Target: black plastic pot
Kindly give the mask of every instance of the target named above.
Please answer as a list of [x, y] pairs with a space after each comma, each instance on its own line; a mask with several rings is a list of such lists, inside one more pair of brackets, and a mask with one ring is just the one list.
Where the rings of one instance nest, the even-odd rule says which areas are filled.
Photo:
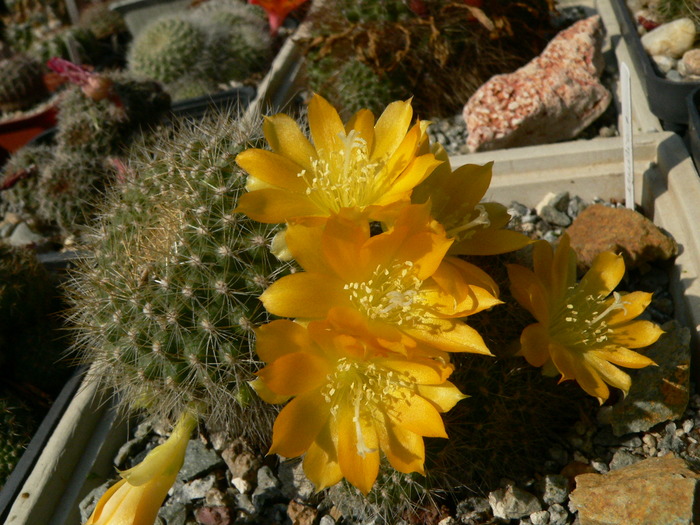
[[610, 0], [618, 21], [622, 35], [627, 45], [636, 69], [643, 78], [642, 84], [652, 113], [661, 120], [665, 129], [683, 134], [689, 123], [688, 113], [685, 101], [691, 92], [700, 86], [700, 82], [679, 82], [666, 79], [643, 48], [634, 19], [628, 8], [625, 0]]
[[230, 108], [246, 108], [254, 99], [256, 95], [256, 91], [254, 87], [244, 86], [209, 95], [187, 99], [173, 103], [171, 111], [176, 117], [185, 117], [197, 120], [201, 119], [206, 113], [213, 111], [224, 111]]
[[686, 98], [686, 102], [688, 117], [688, 128], [686, 138], [687, 143], [696, 168], [700, 172], [700, 88], [700, 86], [692, 91]]

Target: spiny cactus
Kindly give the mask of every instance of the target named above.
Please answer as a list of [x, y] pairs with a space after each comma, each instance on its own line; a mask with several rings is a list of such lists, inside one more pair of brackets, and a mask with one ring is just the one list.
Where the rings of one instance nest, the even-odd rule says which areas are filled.
[[4, 394], [0, 396], [0, 490], [4, 486], [7, 479], [15, 467], [35, 431], [38, 426], [35, 416], [17, 397]]
[[159, 18], [147, 26], [132, 43], [128, 58], [129, 69], [134, 73], [144, 77], [166, 83], [174, 81], [192, 69], [201, 58], [206, 44], [206, 35], [199, 24], [180, 15], [173, 15]]
[[40, 170], [37, 188], [38, 208], [35, 215], [42, 221], [57, 225], [64, 234], [77, 233], [82, 226], [90, 222], [95, 208], [103, 194], [114, 178], [114, 171], [103, 157], [95, 157], [79, 152], [62, 151], [58, 150], [51, 160], [44, 164]]
[[100, 40], [127, 31], [127, 28], [123, 16], [115, 10], [109, 8], [108, 2], [98, 2], [89, 4], [80, 14], [79, 26], [92, 32], [96, 38]]
[[39, 204], [37, 196], [37, 189], [40, 169], [53, 158], [53, 147], [48, 145], [30, 144], [16, 151], [8, 160], [2, 170], [2, 185], [7, 187], [0, 194], [0, 200], [3, 212], [10, 211], [25, 216], [32, 216], [38, 208]]
[[109, 97], [96, 101], [88, 97], [76, 86], [69, 88], [60, 102], [59, 107], [56, 141], [60, 148], [72, 151], [80, 151], [96, 156], [103, 157], [121, 152], [132, 136], [143, 125], [156, 123], [165, 110], [170, 107], [170, 98], [154, 81], [138, 80], [128, 73], [107, 73], [107, 78], [113, 82], [112, 90], [118, 100]]
[[276, 229], [232, 212], [244, 188], [245, 176], [233, 160], [256, 136], [235, 119], [225, 117], [219, 121], [185, 126], [172, 138], [164, 138], [157, 148], [142, 149], [130, 166], [134, 176], [110, 198], [89, 248], [94, 255], [81, 263], [69, 288], [72, 305], [71, 320], [79, 331], [76, 347], [85, 363], [94, 363], [102, 380], [117, 390], [125, 408], [143, 408], [151, 415], [164, 416], [180, 414], [187, 406], [196, 406], [207, 424], [225, 423], [228, 429], [264, 441], [271, 425], [271, 408], [254, 396], [247, 384], [258, 365], [251, 348], [252, 327], [266, 320], [266, 314], [257, 297], [261, 291], [289, 267], [270, 256], [267, 248]]
[[75, 60], [81, 63], [92, 63], [97, 42], [95, 36], [88, 30], [78, 27], [64, 27], [50, 33], [39, 39], [35, 40], [28, 50], [27, 53], [41, 63], [44, 63], [54, 57]]
[[39, 101], [47, 95], [47, 90], [43, 80], [43, 71], [41, 65], [35, 60], [25, 55], [18, 54], [10, 58], [0, 60], [0, 111], [13, 111], [27, 109]]

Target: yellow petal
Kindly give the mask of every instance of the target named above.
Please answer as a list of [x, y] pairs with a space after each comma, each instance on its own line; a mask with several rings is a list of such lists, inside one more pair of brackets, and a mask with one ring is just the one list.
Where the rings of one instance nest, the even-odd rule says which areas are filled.
[[518, 250], [531, 243], [531, 239], [524, 235], [515, 231], [503, 229], [494, 230], [490, 229], [475, 230], [472, 237], [460, 241], [456, 241], [451, 247], [449, 253], [457, 255], [494, 255], [506, 253]]
[[331, 152], [336, 152], [344, 149], [342, 139], [345, 135], [345, 129], [341, 119], [337, 112], [326, 99], [315, 93], [308, 105], [308, 114], [309, 126], [311, 134], [316, 150], [321, 157], [329, 158]]
[[388, 105], [377, 121], [375, 128], [375, 143], [371, 158], [373, 160], [382, 158], [387, 155], [392, 155], [403, 141], [411, 121], [413, 113], [410, 101], [397, 101]]
[[418, 392], [420, 396], [428, 400], [441, 412], [446, 412], [450, 410], [460, 401], [469, 397], [461, 392], [453, 383], [447, 381], [439, 385], [418, 385]]
[[239, 197], [238, 206], [234, 211], [243, 213], [255, 220], [265, 223], [282, 223], [297, 217], [312, 217], [324, 216], [325, 212], [319, 208], [303, 194], [296, 193], [274, 188], [267, 188], [246, 193]]
[[435, 405], [418, 395], [411, 395], [405, 399], [398, 400], [392, 403], [391, 418], [397, 426], [421, 436], [430, 437], [447, 437], [443, 421]]
[[655, 364], [653, 360], [648, 357], [624, 347], [618, 347], [606, 347], [602, 352], [600, 350], [601, 358], [623, 367], [636, 369], [641, 368]]
[[440, 286], [451, 294], [458, 298], [463, 297], [472, 293], [470, 288], [475, 285], [487, 291], [496, 299], [499, 295], [499, 288], [495, 281], [485, 272], [475, 265], [453, 256], [445, 257], [437, 271], [431, 276]]
[[551, 342], [549, 347], [553, 362], [562, 375], [562, 380], [575, 379], [584, 391], [590, 395], [597, 398], [601, 405], [609, 396], [609, 389], [601, 377], [598, 371], [585, 361], [583, 357], [579, 355], [575, 355], [566, 348]]
[[365, 418], [354, 413], [351, 407], [341, 407], [338, 414], [338, 425], [337, 446], [338, 460], [342, 473], [349, 482], [360, 490], [363, 494], [367, 495], [375, 482], [379, 469], [379, 446], [376, 431], [373, 424], [369, 423]]
[[263, 126], [264, 135], [270, 146], [272, 151], [286, 157], [295, 163], [307, 170], [312, 170], [312, 161], [317, 158], [316, 151], [303, 133], [294, 119], [284, 114], [280, 114], [265, 118]]
[[[377, 200], [376, 204], [385, 205], [392, 203], [401, 198], [410, 196], [411, 190], [427, 178], [430, 174], [440, 163], [430, 153], [413, 159], [405, 166], [398, 166], [391, 164], [387, 167], [387, 173], [395, 173], [401, 170], [400, 175], [394, 182], [385, 194]], [[406, 160], [409, 158], [406, 154], [401, 160]]]
[[[304, 457], [303, 464], [303, 469], [307, 477], [314, 485], [316, 490], [320, 491], [341, 481], [343, 477], [332, 440], [329, 437], [325, 439], [318, 439], [311, 444]], [[319, 436], [327, 434], [327, 430], [322, 430]], [[330, 444], [325, 447], [324, 444]]]
[[433, 385], [440, 384], [444, 381], [441, 372], [437, 369], [442, 367], [436, 364], [432, 366], [411, 361], [387, 358], [389, 359], [382, 360], [382, 366], [398, 372], [402, 375], [409, 376], [413, 382], [420, 384]]
[[308, 449], [328, 420], [330, 414], [328, 406], [321, 395], [312, 394], [304, 396], [300, 396], [293, 399], [281, 410], [274, 423], [273, 428], [272, 444], [268, 454], [276, 453], [288, 458], [300, 456]]
[[[533, 260], [533, 268], [534, 274], [547, 292], [551, 292], [551, 286], [553, 267], [554, 252], [552, 246], [547, 241], [541, 240], [534, 243], [532, 252]], [[564, 239], [563, 235], [559, 242], [560, 242]]]
[[627, 395], [632, 383], [630, 376], [609, 362], [605, 358], [601, 358], [602, 354], [599, 352], [590, 352], [586, 354], [586, 360], [592, 368], [594, 368], [606, 383], [621, 390]]
[[270, 313], [282, 317], [309, 319], [320, 319], [325, 317], [329, 309], [336, 306], [344, 306], [351, 307], [347, 293], [342, 289], [342, 285], [328, 275], [313, 273], [301, 272], [286, 276], [277, 281], [267, 288], [259, 298]]
[[596, 256], [589, 270], [580, 281], [579, 288], [585, 291], [586, 294], [607, 296], [612, 292], [619, 283], [624, 275], [625, 267], [623, 257], [612, 252], [602, 252]]
[[548, 297], [542, 282], [532, 271], [520, 265], [510, 264], [507, 268], [510, 284], [511, 293], [515, 299], [521, 306], [527, 310], [540, 322], [544, 324], [548, 324], [550, 315]]
[[418, 340], [447, 352], [466, 352], [487, 355], [492, 355], [484, 343], [483, 339], [477, 331], [465, 324], [461, 322], [453, 320], [442, 320], [432, 319], [426, 321], [422, 329], [410, 329], [404, 330], [408, 335]]
[[291, 396], [303, 394], [319, 387], [326, 382], [326, 375], [331, 372], [329, 361], [318, 355], [300, 352], [283, 355], [257, 372], [258, 377], [262, 379], [269, 389], [278, 394]]
[[425, 448], [423, 438], [416, 434], [400, 427], [391, 424], [385, 416], [384, 423], [378, 430], [379, 442], [382, 450], [393, 468], [400, 472], [405, 473], [417, 472], [424, 475]]
[[620, 325], [614, 327], [610, 340], [618, 345], [629, 348], [642, 348], [650, 345], [657, 341], [664, 332], [658, 325], [652, 322], [643, 320], [639, 320]]
[[305, 271], [319, 273], [330, 273], [332, 270], [328, 264], [322, 251], [321, 246], [323, 235], [323, 225], [292, 224], [288, 226], [285, 238], [286, 244], [288, 249], [294, 258]]
[[549, 283], [550, 304], [555, 304], [566, 296], [568, 289], [576, 284], [576, 256], [574, 251], [570, 246], [570, 240], [568, 235], [564, 234], [560, 239], [552, 260], [551, 279]]
[[365, 109], [361, 109], [355, 114], [345, 126], [346, 134], [349, 135], [353, 130], [358, 133], [360, 138], [364, 140], [367, 146], [367, 151], [371, 152], [374, 145], [374, 124], [375, 122], [373, 113], [369, 110]]
[[530, 365], [537, 367], [541, 367], [550, 359], [549, 346], [550, 338], [546, 329], [540, 322], [527, 326], [523, 331], [520, 338], [521, 347], [518, 354], [523, 355]]
[[[639, 316], [651, 302], [652, 294], [645, 292], [638, 291], [621, 295], [621, 299], [624, 309], [615, 310], [607, 316], [606, 321], [609, 327], [613, 328], [618, 325], [629, 321]], [[613, 301], [612, 300], [605, 306], [607, 306]]]
[[283, 156], [266, 150], [256, 149], [248, 149], [239, 154], [236, 158], [237, 164], [248, 173], [260, 181], [267, 183], [276, 187], [299, 193], [303, 193], [307, 187], [307, 182], [302, 178], [297, 175], [304, 169], [294, 162]]

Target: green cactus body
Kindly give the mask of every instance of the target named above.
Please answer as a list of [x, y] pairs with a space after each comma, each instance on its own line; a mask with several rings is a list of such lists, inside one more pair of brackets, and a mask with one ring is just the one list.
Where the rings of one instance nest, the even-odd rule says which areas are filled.
[[0, 488], [1, 490], [19, 460], [37, 427], [36, 419], [20, 400], [13, 396], [4, 395], [0, 396]]
[[0, 60], [0, 111], [13, 111], [27, 109], [42, 99], [48, 94], [43, 81], [43, 73], [41, 65], [35, 60], [27, 56], [19, 54], [7, 59]]
[[93, 53], [95, 51], [97, 42], [95, 36], [89, 30], [78, 27], [65, 27], [46, 35], [42, 38], [34, 41], [28, 50], [27, 53], [41, 63], [44, 63], [53, 57], [57, 57], [82, 63], [92, 63]]
[[39, 206], [38, 192], [37, 191], [39, 176], [42, 167], [52, 159], [54, 148], [49, 145], [28, 145], [15, 152], [7, 161], [2, 171], [4, 181], [18, 177], [14, 185], [0, 193], [0, 199], [3, 213], [9, 211], [25, 216], [31, 216], [36, 212]]
[[124, 19], [121, 14], [114, 10], [110, 9], [107, 2], [97, 2], [89, 5], [80, 14], [79, 26], [92, 32], [97, 39], [103, 39], [127, 31], [127, 28]]
[[114, 173], [104, 159], [77, 152], [58, 151], [52, 160], [44, 165], [40, 171], [37, 189], [39, 204], [36, 214], [39, 219], [46, 223], [57, 224], [64, 234], [75, 233], [91, 220], [99, 198], [111, 183]]
[[143, 30], [133, 42], [128, 57], [129, 69], [136, 74], [165, 83], [174, 81], [192, 69], [201, 58], [206, 42], [206, 36], [199, 25], [182, 16], [167, 16], [156, 20]]
[[[177, 415], [188, 406], [196, 405], [206, 422], [225, 424], [232, 430], [263, 440], [271, 419], [271, 409], [252, 395], [247, 384], [258, 365], [251, 348], [252, 328], [267, 319], [257, 296], [263, 288], [290, 267], [273, 258], [266, 249], [276, 228], [263, 225], [233, 212], [239, 195], [244, 191], [245, 176], [234, 162], [236, 154], [245, 148], [251, 137], [234, 119], [214, 124], [199, 123], [180, 131], [174, 139], [167, 139], [155, 149], [146, 150], [132, 165], [135, 176], [112, 196], [92, 243], [93, 257], [82, 262], [70, 289], [73, 306], [72, 320], [80, 330], [79, 345], [84, 361], [94, 364], [103, 380], [119, 392], [126, 408], [144, 408], [151, 416]], [[243, 411], [243, 405], [254, 405]]]

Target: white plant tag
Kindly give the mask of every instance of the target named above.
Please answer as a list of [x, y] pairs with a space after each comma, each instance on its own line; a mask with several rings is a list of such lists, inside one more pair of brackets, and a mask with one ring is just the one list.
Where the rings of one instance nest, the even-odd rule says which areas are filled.
[[633, 136], [632, 119], [630, 71], [626, 63], [620, 63], [620, 87], [621, 109], [621, 122], [623, 146], [624, 170], [625, 198], [626, 208], [635, 209], [634, 172], [634, 157]]

